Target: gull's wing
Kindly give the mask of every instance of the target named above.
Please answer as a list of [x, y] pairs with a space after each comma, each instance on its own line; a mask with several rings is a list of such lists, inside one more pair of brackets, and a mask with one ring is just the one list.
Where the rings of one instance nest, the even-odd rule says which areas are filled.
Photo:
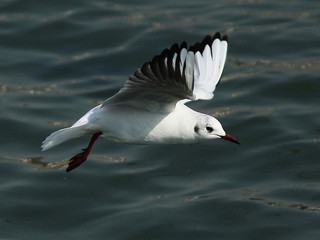
[[181, 45], [175, 44], [169, 49], [163, 50], [161, 54], [154, 57], [151, 62], [147, 62], [131, 76], [117, 94], [105, 101], [102, 106], [118, 104], [123, 104], [147, 109], [157, 111], [170, 111], [169, 109], [175, 106], [176, 102], [185, 99], [192, 100], [203, 99], [207, 100], [213, 98], [213, 92], [221, 77], [226, 58], [227, 50], [227, 36], [221, 37], [220, 33], [216, 33], [213, 37], [209, 35], [205, 37], [202, 41], [195, 44], [188, 49], [185, 41]]

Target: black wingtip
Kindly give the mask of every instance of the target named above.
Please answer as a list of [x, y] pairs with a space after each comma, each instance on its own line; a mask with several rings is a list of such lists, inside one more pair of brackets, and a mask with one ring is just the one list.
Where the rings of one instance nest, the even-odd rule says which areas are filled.
[[187, 44], [186, 41], [183, 41], [180, 45], [180, 50], [184, 48], [188, 49], [187, 48]]
[[219, 38], [217, 39], [221, 39], [221, 33], [220, 32], [216, 32], [214, 36], [213, 35], [213, 40]]
[[207, 45], [211, 46], [212, 42], [216, 39], [218, 39], [222, 41], [227, 41], [228, 39], [227, 35], [223, 35], [223, 37], [220, 32], [216, 32], [213, 36], [211, 35], [209, 35], [205, 36], [201, 42], [196, 43], [193, 45], [189, 47], [189, 51], [195, 52], [194, 53], [198, 51], [201, 52], [203, 51], [206, 45]]
[[204, 45], [208, 44], [211, 44], [212, 43], [212, 39], [213, 39], [211, 35], [207, 35], [207, 37], [206, 35], [202, 41], [202, 45], [206, 46]]
[[220, 39], [223, 41], [228, 41], [228, 37], [229, 36], [225, 35]]

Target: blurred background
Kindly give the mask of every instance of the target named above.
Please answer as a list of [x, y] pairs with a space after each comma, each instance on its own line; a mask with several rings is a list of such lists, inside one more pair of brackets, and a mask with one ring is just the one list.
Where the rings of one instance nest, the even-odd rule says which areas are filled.
[[[68, 1], [2, 0], [0, 6], [0, 239], [193, 239], [319, 239], [320, 219], [320, 150], [319, 146], [320, 122], [319, 93], [320, 17], [318, 0], [270, 1], [266, 0], [186, 1], [134, 1], [72, 0]], [[71, 173], [64, 173], [69, 158], [88, 145], [90, 136], [73, 140], [41, 153], [40, 144], [51, 132], [70, 125], [90, 109], [118, 91], [133, 72], [173, 43], [185, 41], [190, 45], [202, 40], [204, 36], [217, 31], [229, 36], [228, 55], [222, 79], [212, 101], [199, 101], [188, 104], [191, 108], [211, 114], [219, 119], [228, 133], [240, 140], [241, 146], [225, 141], [210, 141], [193, 145], [157, 145], [151, 146], [118, 144], [101, 139], [96, 142], [87, 162]]]

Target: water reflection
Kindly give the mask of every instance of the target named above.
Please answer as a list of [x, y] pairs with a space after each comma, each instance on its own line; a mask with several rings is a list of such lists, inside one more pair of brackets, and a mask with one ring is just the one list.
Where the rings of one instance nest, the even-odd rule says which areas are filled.
[[0, 156], [0, 161], [5, 162], [13, 162], [11, 161], [22, 163], [33, 165], [39, 165], [39, 167], [33, 169], [36, 170], [55, 169], [62, 169], [66, 167], [68, 163], [68, 159], [67, 159], [60, 161], [49, 163], [51, 162], [45, 162], [43, 156], [33, 157], [24, 157], [4, 156]]
[[[59, 160], [61, 161], [49, 162], [44, 161], [45, 157], [41, 156], [35, 157], [26, 157], [4, 156], [0, 156], [0, 161], [5, 162], [13, 162], [11, 161], [27, 164], [33, 165], [37, 165], [39, 166], [33, 169], [34, 170], [60, 170], [64, 169], [68, 166], [69, 160], [70, 159]], [[109, 163], [122, 163], [127, 161], [127, 159], [123, 157], [102, 155], [92, 154], [90, 157], [90, 159], [97, 161]]]
[[276, 110], [276, 108], [274, 107], [251, 107], [247, 106], [249, 107], [243, 107], [231, 108], [229, 107], [216, 109], [212, 109], [202, 110], [201, 112], [217, 117], [225, 116], [231, 114], [239, 112], [246, 112], [250, 113], [250, 117], [264, 116], [268, 116], [273, 114]]
[[[262, 67], [273, 68], [277, 68], [282, 70], [285, 69], [307, 70], [319, 70], [319, 59], [315, 58], [311, 58], [305, 59], [302, 58], [289, 61], [285, 61], [267, 60], [266, 59], [250, 60], [239, 58], [234, 58], [230, 57], [229, 56], [228, 61], [239, 67], [262, 66]], [[240, 75], [234, 74], [233, 78], [238, 77], [242, 75]], [[249, 75], [251, 74], [249, 73], [245, 73]], [[257, 71], [259, 70], [254, 70]], [[243, 75], [246, 76], [248, 75]]]
[[270, 206], [277, 207], [285, 207], [297, 209], [306, 211], [316, 213], [320, 213], [320, 207], [316, 206], [308, 206], [300, 203], [286, 202], [280, 202], [270, 201], [266, 199], [260, 198], [250, 198], [246, 200], [248, 200], [261, 202], [266, 204]]
[[34, 86], [26, 85], [27, 86], [20, 85], [4, 84], [0, 84], [0, 96], [2, 96], [10, 94], [15, 94], [20, 93], [18, 94], [33, 95], [41, 95], [54, 92], [55, 93], [65, 93], [63, 94], [69, 93], [65, 90], [62, 90], [58, 84], [54, 84]]

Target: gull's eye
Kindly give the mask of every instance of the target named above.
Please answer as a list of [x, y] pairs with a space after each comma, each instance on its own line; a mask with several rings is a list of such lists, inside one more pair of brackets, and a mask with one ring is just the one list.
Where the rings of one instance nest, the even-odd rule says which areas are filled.
[[209, 125], [207, 125], [206, 128], [207, 131], [211, 133], [213, 130], [213, 128]]

